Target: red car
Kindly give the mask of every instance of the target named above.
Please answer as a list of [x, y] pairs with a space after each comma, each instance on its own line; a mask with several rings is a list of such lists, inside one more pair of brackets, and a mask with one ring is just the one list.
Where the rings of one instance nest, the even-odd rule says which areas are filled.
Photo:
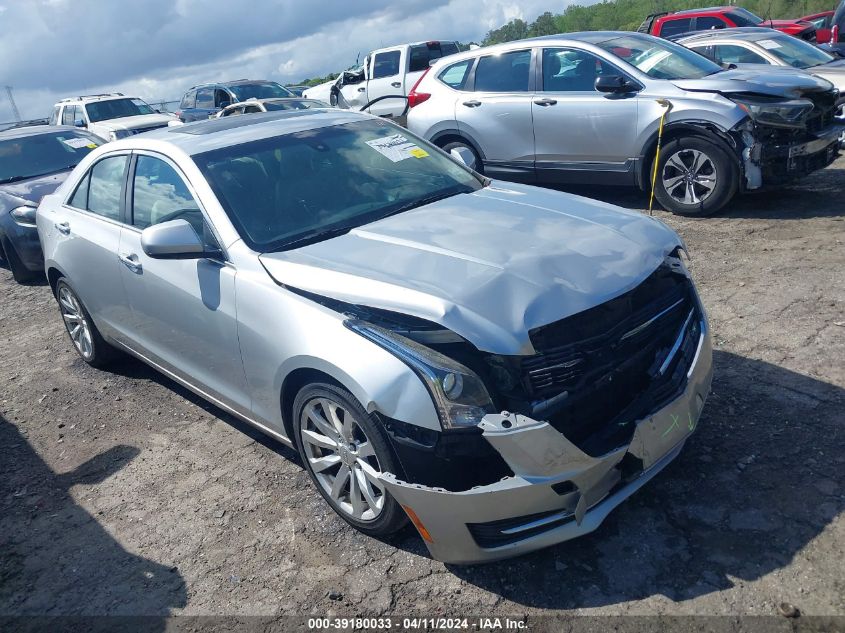
[[833, 10], [823, 12], [810, 15], [800, 18], [800, 21], [813, 24], [816, 29], [816, 42], [821, 44], [830, 42], [831, 36], [832, 22], [834, 14]]
[[727, 6], [659, 13], [649, 15], [637, 31], [667, 38], [688, 32], [737, 27], [759, 27], [772, 28], [809, 41], [815, 41], [816, 29], [812, 23], [799, 20], [765, 20], [745, 9], [738, 7]]

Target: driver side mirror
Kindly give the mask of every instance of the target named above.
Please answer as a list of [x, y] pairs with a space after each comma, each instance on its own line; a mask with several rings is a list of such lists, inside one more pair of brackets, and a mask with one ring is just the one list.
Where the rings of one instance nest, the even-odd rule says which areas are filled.
[[145, 254], [152, 258], [159, 259], [197, 259], [212, 255], [208, 251], [190, 223], [183, 219], [175, 219], [146, 227], [141, 234], [141, 245]]
[[599, 92], [620, 94], [634, 92], [639, 88], [632, 82], [628, 81], [625, 77], [617, 75], [600, 75], [595, 82], [595, 89]]

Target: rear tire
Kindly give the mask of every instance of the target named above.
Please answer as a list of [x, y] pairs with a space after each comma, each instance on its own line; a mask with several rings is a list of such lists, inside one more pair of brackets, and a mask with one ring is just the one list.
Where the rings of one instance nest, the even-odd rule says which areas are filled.
[[468, 164], [464, 159], [464, 164], [478, 173], [483, 174], [483, 163], [478, 153], [469, 143], [462, 141], [453, 141], [442, 146], [442, 149], [447, 153], [452, 154], [452, 150], [458, 150], [467, 155], [471, 155], [471, 159], [472, 165]]
[[655, 197], [665, 209], [677, 215], [692, 216], [709, 216], [721, 210], [736, 194], [739, 184], [739, 169], [737, 163], [721, 148], [711, 141], [698, 137], [687, 137], [670, 141], [661, 149], [654, 192]]
[[27, 269], [18, 256], [8, 239], [0, 240], [0, 250], [3, 251], [3, 256], [12, 273], [14, 279], [17, 283], [21, 284], [32, 281], [36, 278], [37, 274]]
[[59, 310], [72, 344], [82, 359], [91, 366], [101, 368], [113, 361], [119, 354], [118, 350], [105, 341], [90, 316], [87, 310], [72, 288], [65, 279], [61, 277], [56, 284], [56, 297], [59, 304]]
[[313, 383], [302, 388], [296, 396], [293, 406], [295, 440], [306, 469], [319, 492], [337, 514], [356, 529], [368, 535], [382, 537], [395, 533], [407, 523], [407, 515], [378, 479], [377, 474], [386, 472], [399, 473], [398, 465], [380, 423], [367, 413], [350, 392], [333, 384]]

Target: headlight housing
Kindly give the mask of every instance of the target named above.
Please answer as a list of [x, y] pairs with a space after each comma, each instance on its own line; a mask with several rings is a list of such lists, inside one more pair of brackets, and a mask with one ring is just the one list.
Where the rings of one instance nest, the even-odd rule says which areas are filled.
[[805, 99], [797, 99], [785, 101], [769, 101], [746, 98], [731, 98], [735, 103], [746, 112], [756, 123], [774, 127], [797, 129], [805, 126], [806, 119], [814, 107], [813, 101]]
[[10, 213], [12, 218], [18, 225], [30, 227], [36, 227], [36, 207], [25, 205], [12, 209]]
[[348, 319], [344, 325], [383, 348], [410, 366], [426, 385], [431, 394], [442, 425], [444, 429], [467, 428], [477, 426], [485, 415], [494, 411], [493, 403], [482, 381], [472, 370], [436, 351], [392, 331], [358, 319]]
[[114, 131], [110, 132], [110, 136], [111, 140], [117, 140], [129, 137], [133, 133], [129, 130], [124, 129], [114, 130]]

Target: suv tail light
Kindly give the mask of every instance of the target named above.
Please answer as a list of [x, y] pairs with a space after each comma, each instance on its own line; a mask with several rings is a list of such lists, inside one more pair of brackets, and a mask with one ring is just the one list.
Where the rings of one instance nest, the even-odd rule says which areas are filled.
[[831, 44], [836, 44], [839, 40], [839, 25], [837, 24], [833, 26], [831, 34]]
[[430, 93], [417, 92], [417, 88], [428, 73], [432, 67], [428, 67], [422, 74], [416, 82], [408, 94], [408, 99], [409, 109], [421, 104], [431, 97]]

